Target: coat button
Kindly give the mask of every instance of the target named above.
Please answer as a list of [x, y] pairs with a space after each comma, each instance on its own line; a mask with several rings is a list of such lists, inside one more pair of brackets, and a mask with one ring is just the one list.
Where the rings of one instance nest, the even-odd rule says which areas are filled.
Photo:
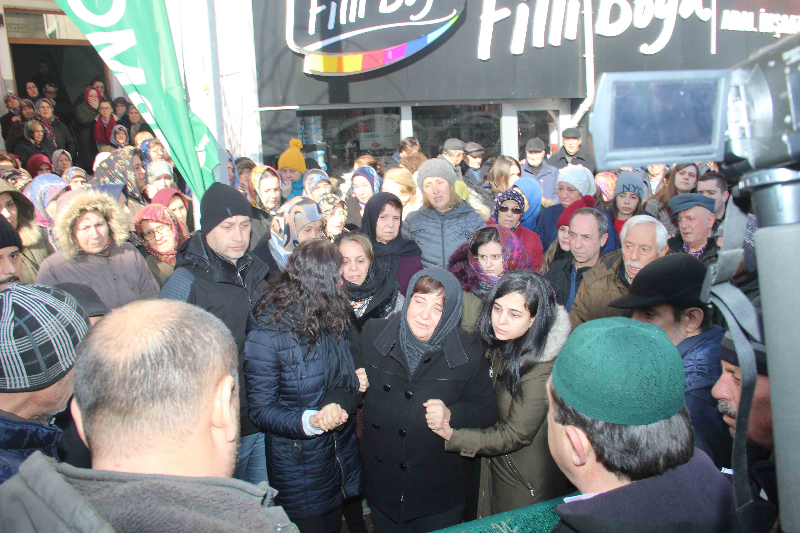
[[389, 384], [384, 384], [383, 389], [385, 390], [383, 391], [389, 392], [391, 389], [391, 385]]
[[382, 462], [382, 458], [379, 456], [375, 456], [376, 461], [378, 462]]
[[407, 399], [411, 399], [413, 395], [413, 394], [410, 390], [406, 390], [408, 391], [405, 391], [405, 396]]
[[403, 462], [402, 461], [399, 465], [399, 468], [404, 471], [407, 469], [407, 464]]
[[427, 358], [422, 362], [426, 364], [430, 362], [431, 360], [431, 358], [429, 357]]
[[401, 428], [398, 432], [399, 436], [403, 438], [406, 436], [406, 431], [402, 429]]
[[375, 429], [380, 429], [380, 426], [378, 424], [372, 423], [372, 427]]

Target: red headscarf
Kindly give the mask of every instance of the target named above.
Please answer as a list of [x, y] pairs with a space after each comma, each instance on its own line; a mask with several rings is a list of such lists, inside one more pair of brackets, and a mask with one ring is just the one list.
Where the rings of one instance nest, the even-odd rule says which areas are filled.
[[[149, 204], [143, 208], [136, 214], [135, 221], [135, 228], [136, 232], [141, 238], [148, 253], [165, 263], [174, 266], [176, 262], [176, 257], [177, 251], [180, 246], [188, 237], [188, 230], [186, 225], [175, 216], [173, 212], [161, 204]], [[143, 238], [142, 222], [146, 220], [156, 222], [170, 226], [175, 235], [175, 239], [171, 251], [166, 253], [157, 252], [152, 246], [150, 242]]]
[[38, 169], [45, 163], [50, 166], [50, 173], [54, 173], [54, 169], [50, 160], [46, 155], [40, 154], [33, 154], [29, 159], [27, 163], [26, 168], [31, 176], [35, 178], [38, 173]]

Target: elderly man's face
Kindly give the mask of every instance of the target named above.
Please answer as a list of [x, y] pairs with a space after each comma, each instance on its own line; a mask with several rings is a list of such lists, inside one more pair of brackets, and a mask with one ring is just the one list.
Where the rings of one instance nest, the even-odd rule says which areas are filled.
[[656, 233], [654, 224], [648, 223], [641, 223], [628, 229], [622, 244], [622, 250], [625, 272], [629, 282], [632, 282], [635, 277], [642, 268], [657, 258], [666, 254], [667, 248], [665, 247], [663, 251], [659, 252], [656, 242]]
[[529, 165], [533, 167], [537, 167], [541, 165], [543, 160], [545, 156], [545, 152], [543, 149], [542, 151], [534, 152], [526, 151], [526, 160]]
[[581, 145], [582, 139], [578, 138], [564, 138], [563, 142], [565, 150], [569, 155], [574, 155], [579, 149]]
[[4, 288], [10, 285], [20, 282], [22, 271], [21, 253], [17, 246], [10, 246], [5, 248], [0, 249], [0, 289]]
[[705, 208], [699, 205], [678, 213], [678, 223], [681, 235], [685, 244], [692, 250], [698, 249], [706, 244], [708, 240], [712, 235], [712, 230], [715, 219], [714, 215]]
[[[774, 448], [772, 425], [769, 378], [758, 374], [748, 425], [748, 440], [757, 445], [770, 449]], [[730, 434], [734, 434], [741, 392], [741, 368], [722, 360], [722, 374], [712, 389], [712, 396], [718, 400], [718, 409], [723, 415], [723, 420], [729, 427]]]

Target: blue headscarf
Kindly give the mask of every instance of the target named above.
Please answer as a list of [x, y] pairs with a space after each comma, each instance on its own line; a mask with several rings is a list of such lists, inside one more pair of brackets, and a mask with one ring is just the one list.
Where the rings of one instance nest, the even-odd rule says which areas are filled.
[[522, 176], [514, 183], [513, 187], [519, 189], [528, 201], [528, 209], [522, 213], [521, 224], [525, 228], [535, 232], [538, 217], [541, 209], [541, 202], [542, 194], [541, 187], [537, 180], [529, 176]]
[[[233, 163], [234, 175], [234, 181], [230, 186], [238, 190], [239, 185], [240, 181], [240, 177], [238, 169], [236, 166], [235, 161], [232, 155], [228, 151], [228, 156], [226, 164], [227, 165], [227, 162]], [[227, 166], [224, 168], [227, 174]]]

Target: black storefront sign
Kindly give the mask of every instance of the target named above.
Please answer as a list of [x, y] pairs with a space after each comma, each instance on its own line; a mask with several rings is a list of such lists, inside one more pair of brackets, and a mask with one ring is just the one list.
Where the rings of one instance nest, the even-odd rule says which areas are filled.
[[[584, 60], [585, 50], [582, 1], [571, 0], [254, 0], [253, 5], [260, 106], [270, 106], [448, 101], [467, 100], [479, 101], [545, 98], [583, 98], [586, 94]], [[592, 0], [595, 74], [614, 71], [728, 68], [776, 39], [776, 34], [800, 32], [800, 5], [794, 0], [774, 0], [757, 3], [745, 0], [716, 0], [714, 12], [711, 0]], [[375, 65], [381, 54], [388, 66]], [[346, 60], [329, 54], [348, 55]]]

